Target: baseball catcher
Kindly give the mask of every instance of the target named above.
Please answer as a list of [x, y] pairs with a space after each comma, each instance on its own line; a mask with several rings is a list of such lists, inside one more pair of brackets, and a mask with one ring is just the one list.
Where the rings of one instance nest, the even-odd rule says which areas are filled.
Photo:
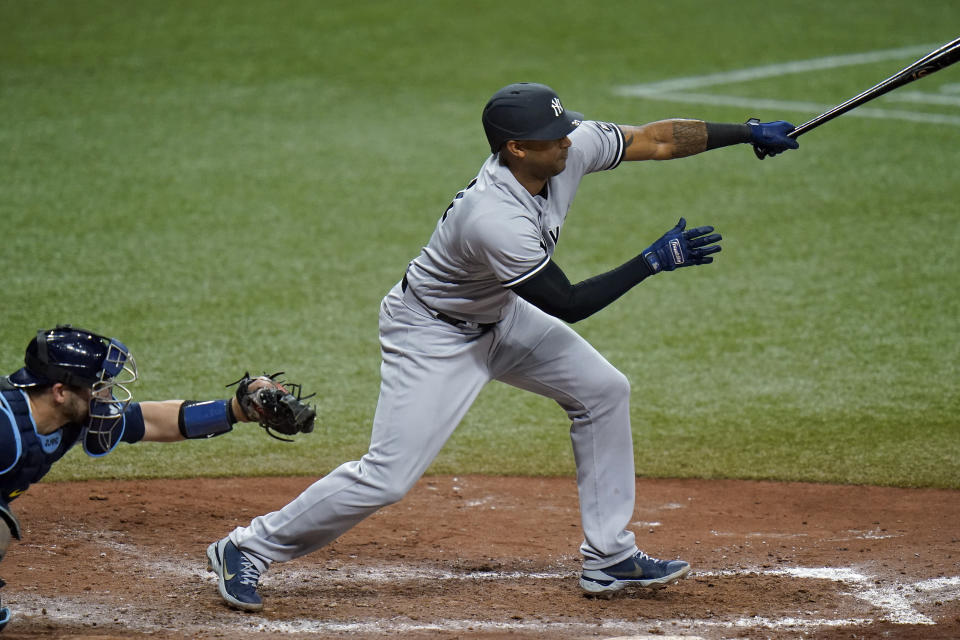
[[[230, 386], [237, 385], [235, 397], [211, 401], [171, 400], [152, 402], [133, 402], [129, 386], [139, 378], [137, 366], [128, 348], [117, 340], [68, 325], [60, 325], [52, 329], [39, 331], [27, 346], [23, 367], [10, 375], [0, 377], [0, 562], [13, 539], [20, 540], [23, 531], [9, 504], [40, 479], [78, 442], [90, 457], [103, 457], [123, 441], [131, 444], [142, 441], [168, 442], [215, 437], [231, 430], [236, 422], [258, 422], [274, 438], [274, 431], [288, 436], [312, 431], [315, 412], [301, 392], [300, 385], [277, 381], [279, 374], [251, 378], [248, 373]], [[10, 621], [10, 609], [0, 606], [0, 631]]]

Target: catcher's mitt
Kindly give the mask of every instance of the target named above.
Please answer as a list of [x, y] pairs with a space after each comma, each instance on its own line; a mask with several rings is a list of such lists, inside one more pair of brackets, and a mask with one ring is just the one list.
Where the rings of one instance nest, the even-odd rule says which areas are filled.
[[[271, 437], [288, 442], [294, 441], [277, 435], [273, 431], [286, 435], [312, 432], [314, 426], [315, 410], [305, 400], [317, 394], [303, 396], [301, 385], [276, 379], [285, 372], [251, 378], [248, 371], [241, 379], [227, 386], [237, 385], [236, 397], [242, 409], [249, 419], [257, 422]], [[255, 381], [261, 384], [254, 385]]]

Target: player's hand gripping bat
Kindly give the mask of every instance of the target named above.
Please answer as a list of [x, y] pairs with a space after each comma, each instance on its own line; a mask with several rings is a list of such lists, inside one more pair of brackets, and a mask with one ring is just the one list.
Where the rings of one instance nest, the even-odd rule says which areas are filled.
[[[960, 37], [926, 55], [890, 77], [828, 111], [794, 128], [787, 136], [793, 139], [863, 104], [891, 91], [949, 66], [960, 60]], [[754, 150], [759, 159], [766, 157], [767, 153], [755, 145]]]

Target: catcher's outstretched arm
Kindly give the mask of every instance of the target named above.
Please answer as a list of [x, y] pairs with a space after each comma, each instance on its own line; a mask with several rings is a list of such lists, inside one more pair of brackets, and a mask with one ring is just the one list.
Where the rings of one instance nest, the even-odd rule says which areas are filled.
[[125, 412], [125, 425], [123, 440], [130, 442], [144, 441], [171, 442], [187, 439], [200, 439], [214, 437], [229, 432], [237, 422], [257, 422], [274, 438], [274, 431], [287, 435], [312, 432], [315, 410], [304, 401], [313, 395], [303, 396], [299, 384], [287, 384], [276, 381], [277, 374], [252, 378], [246, 373], [243, 378], [228, 386], [239, 385], [236, 394], [228, 399], [206, 401], [172, 400], [132, 403]]
[[178, 417], [180, 409], [184, 402], [180, 400], [167, 400], [165, 401], [149, 401], [140, 403], [144, 424], [144, 432], [143, 441], [162, 442], [170, 442], [182, 440], [184, 437], [179, 428]]
[[[254, 422], [242, 411], [236, 397], [225, 400], [201, 402], [179, 400], [149, 401], [139, 403], [144, 423], [144, 432], [143, 441], [162, 442], [172, 442], [190, 438], [203, 438], [222, 434], [230, 430], [235, 422]], [[206, 424], [206, 429], [194, 422], [202, 413], [204, 417], [200, 420]], [[181, 409], [184, 413], [185, 424], [181, 425]], [[208, 434], [208, 429], [214, 432]]]

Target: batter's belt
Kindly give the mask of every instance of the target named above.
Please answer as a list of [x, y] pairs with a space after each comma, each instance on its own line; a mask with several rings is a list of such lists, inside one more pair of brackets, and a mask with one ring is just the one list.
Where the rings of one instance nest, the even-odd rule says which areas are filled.
[[414, 306], [420, 307], [431, 316], [458, 328], [472, 329], [486, 331], [494, 327], [497, 323], [478, 323], [455, 318], [433, 308], [426, 304], [413, 290], [408, 284], [407, 276], [405, 274], [400, 285], [404, 293], [406, 301]]

